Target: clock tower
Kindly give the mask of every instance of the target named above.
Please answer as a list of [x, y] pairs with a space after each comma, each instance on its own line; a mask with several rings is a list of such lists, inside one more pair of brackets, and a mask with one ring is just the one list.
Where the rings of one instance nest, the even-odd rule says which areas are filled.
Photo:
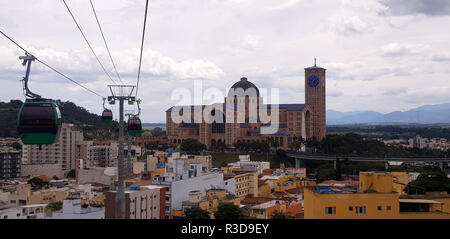
[[316, 59], [314, 59], [314, 66], [305, 68], [305, 104], [311, 108], [312, 124], [312, 135], [316, 137], [319, 141], [323, 139], [326, 135], [326, 75], [325, 73], [326, 69], [316, 66]]

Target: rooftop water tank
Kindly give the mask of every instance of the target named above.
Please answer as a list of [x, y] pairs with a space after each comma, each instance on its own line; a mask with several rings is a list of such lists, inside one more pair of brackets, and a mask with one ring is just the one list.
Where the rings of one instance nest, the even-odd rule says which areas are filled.
[[140, 186], [136, 184], [131, 184], [133, 185], [130, 185], [129, 189], [133, 191], [139, 191], [140, 190]]

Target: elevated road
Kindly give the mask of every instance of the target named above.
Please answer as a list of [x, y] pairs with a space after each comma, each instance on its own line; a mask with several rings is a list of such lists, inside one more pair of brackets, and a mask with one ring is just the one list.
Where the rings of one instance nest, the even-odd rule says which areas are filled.
[[286, 151], [286, 156], [296, 159], [296, 168], [299, 168], [301, 160], [314, 160], [331, 161], [335, 161], [335, 169], [336, 167], [336, 159], [342, 160], [346, 160], [356, 162], [386, 162], [386, 169], [388, 166], [388, 162], [405, 162], [428, 163], [439, 163], [442, 170], [445, 162], [450, 163], [450, 157], [440, 158], [425, 157], [405, 158], [388, 157], [354, 156], [341, 156], [335, 155], [317, 154], [309, 153], [294, 151]]

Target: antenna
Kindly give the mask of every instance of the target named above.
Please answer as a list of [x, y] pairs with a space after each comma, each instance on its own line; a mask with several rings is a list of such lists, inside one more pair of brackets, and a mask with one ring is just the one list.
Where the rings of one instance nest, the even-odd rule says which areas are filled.
[[316, 67], [316, 58], [314, 58], [314, 67]]

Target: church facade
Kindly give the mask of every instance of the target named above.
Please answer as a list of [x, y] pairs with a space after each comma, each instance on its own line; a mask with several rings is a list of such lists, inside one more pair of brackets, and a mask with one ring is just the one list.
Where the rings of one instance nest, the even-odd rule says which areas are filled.
[[258, 88], [251, 82], [247, 78], [243, 77], [230, 88], [224, 103], [198, 106], [176, 106], [169, 108], [166, 112], [166, 133], [170, 144], [178, 144], [187, 139], [195, 139], [209, 147], [219, 144], [224, 144], [228, 146], [241, 142], [267, 142], [285, 149], [289, 148], [298, 138], [308, 139], [314, 137], [319, 140], [323, 139], [326, 134], [326, 69], [319, 67], [315, 65], [311, 67], [305, 68], [305, 104], [294, 103], [290, 104], [264, 104]]

